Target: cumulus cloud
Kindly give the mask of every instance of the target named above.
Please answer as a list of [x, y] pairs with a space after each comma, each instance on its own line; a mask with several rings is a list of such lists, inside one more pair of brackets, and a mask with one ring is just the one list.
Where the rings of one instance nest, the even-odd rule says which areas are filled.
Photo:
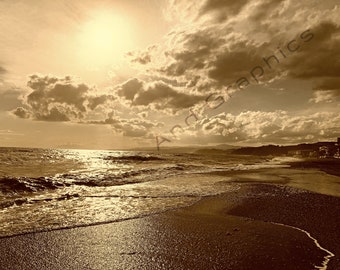
[[143, 88], [143, 82], [138, 79], [134, 78], [129, 80], [117, 87], [117, 95], [124, 98], [124, 99], [132, 101], [137, 93], [141, 91]]
[[149, 52], [156, 48], [155, 46], [151, 46], [145, 51], [138, 51], [128, 52], [127, 55], [130, 59], [131, 62], [140, 64], [144, 65], [149, 63], [153, 60], [151, 58], [152, 56]]
[[113, 100], [113, 97], [109, 95], [94, 95], [93, 89], [89, 86], [83, 83], [77, 83], [69, 76], [62, 78], [52, 76], [30, 75], [27, 85], [32, 91], [28, 95], [24, 97], [24, 103], [25, 107], [18, 107], [13, 113], [17, 116], [23, 118], [31, 118], [35, 120], [46, 121], [54, 121], [59, 122], [77, 120], [83, 119], [87, 112], [95, 109], [109, 100]]
[[186, 108], [190, 108], [206, 98], [204, 96], [187, 94], [178, 90], [174, 87], [172, 87], [164, 82], [160, 81], [156, 81], [151, 83], [147, 83], [135, 78], [128, 81], [118, 86], [115, 91], [120, 98], [132, 106], [136, 106], [136, 107], [153, 109], [158, 110], [170, 110], [175, 112]]
[[[176, 93], [185, 93], [185, 100], [197, 96], [208, 96], [212, 93], [224, 97], [253, 85], [267, 86], [282, 81], [308, 80], [311, 84], [305, 97], [305, 104], [301, 104], [301, 110], [313, 103], [333, 102], [337, 99], [339, 91], [338, 75], [340, 71], [339, 61], [340, 33], [339, 8], [334, 1], [328, 0], [321, 2], [315, 0], [309, 1], [267, 0], [243, 0], [239, 1], [219, 0], [206, 0], [198, 2], [183, 0], [173, 0], [170, 5], [168, 18], [179, 23], [168, 35], [162, 51], [149, 49], [138, 55], [146, 57], [147, 61], [143, 61], [145, 75], [167, 83], [149, 88], [141, 84], [121, 96], [129, 97], [131, 106], [147, 105], [147, 101], [161, 105], [152, 106], [156, 109], [173, 108], [192, 106], [199, 103], [201, 99], [191, 99], [191, 102], [181, 105], [177, 99], [167, 103], [157, 102], [163, 99], [167, 100], [174, 93], [167, 89], [176, 89]], [[238, 115], [224, 114], [200, 121], [201, 132], [224, 139], [229, 138], [233, 141], [271, 141], [280, 140], [285, 143], [291, 140], [301, 141], [305, 138], [330, 135], [335, 136], [339, 126], [327, 117], [334, 117], [338, 119], [338, 115], [326, 114], [312, 114], [295, 118], [287, 112], [246, 112]], [[307, 91], [290, 87], [288, 82], [283, 91]], [[157, 91], [162, 88], [163, 92]]]
[[95, 121], [90, 121], [86, 123], [90, 124], [109, 125], [113, 128], [115, 132], [119, 133], [127, 137], [140, 137], [149, 139], [153, 137], [153, 128], [157, 127], [161, 127], [163, 125], [160, 123], [156, 123], [142, 118], [138, 118], [124, 119], [113, 114], [115, 113], [110, 113], [105, 120]]
[[[114, 114], [110, 106], [112, 101], [118, 97], [130, 102], [136, 102], [142, 106], [149, 106], [148, 99], [151, 103], [157, 100], [162, 103], [165, 98], [171, 99], [171, 93], [176, 98], [176, 94], [171, 92], [167, 93], [162, 93], [158, 98], [158, 92], [152, 92], [154, 88], [151, 88], [143, 82], [136, 79], [130, 80], [121, 85], [117, 89], [115, 98], [112, 93], [102, 94], [99, 95], [95, 89], [86, 84], [77, 82], [72, 78], [68, 76], [61, 78], [51, 76], [31, 75], [27, 84], [31, 92], [23, 98], [23, 105], [17, 107], [12, 113], [19, 118], [53, 122], [66, 122], [71, 121], [77, 123], [85, 124], [108, 125], [112, 127], [115, 132], [128, 137], [139, 137], [151, 139], [152, 129], [163, 125], [145, 119], [146, 114], [140, 113], [138, 118], [122, 118]], [[110, 107], [111, 113], [105, 113]], [[95, 113], [97, 108], [101, 109]], [[91, 117], [96, 119], [92, 121]], [[186, 103], [185, 99], [182, 103]]]
[[[123, 119], [115, 115], [110, 115], [94, 120], [88, 119], [88, 114], [113, 100], [123, 105], [137, 115], [143, 110], [149, 110], [174, 114], [202, 104], [206, 98], [212, 94], [228, 99], [232, 93], [242, 90], [251, 85], [266, 86], [279, 81], [307, 80], [311, 83], [308, 95], [304, 99], [306, 104], [335, 102], [339, 96], [340, 49], [340, 34], [339, 7], [331, 0], [320, 1], [260, 0], [206, 0], [200, 1], [178, 0], [169, 0], [168, 18], [174, 23], [174, 29], [163, 39], [164, 43], [148, 47], [144, 51], [130, 52], [128, 55], [133, 65], [137, 65], [139, 78], [132, 78], [111, 88], [112, 93], [99, 94], [89, 85], [77, 82], [70, 77], [60, 78], [50, 76], [32, 75], [28, 83], [31, 93], [25, 97], [24, 103], [13, 112], [19, 117], [47, 121], [73, 121], [94, 124], [108, 124], [125, 136], [148, 137], [151, 130], [159, 126], [147, 120], [145, 114], [139, 118]], [[251, 142], [298, 141], [307, 138], [335, 136], [339, 126], [333, 119], [339, 120], [339, 115], [330, 113], [311, 113], [307, 116], [292, 116], [289, 112], [283, 111], [266, 112], [262, 107], [260, 111], [249, 111], [237, 114], [221, 114], [197, 121], [196, 126], [203, 137], [219, 140]], [[304, 91], [290, 87], [288, 83], [283, 88], [287, 91]]]
[[220, 134], [226, 136], [233, 134], [239, 138], [237, 139], [244, 139], [249, 137], [256, 138], [260, 137], [267, 133], [270, 133], [274, 131], [278, 128], [278, 123], [276, 122], [286, 114], [280, 111], [276, 112], [253, 112], [244, 112], [240, 114], [235, 116], [231, 114], [222, 113], [209, 119], [204, 119], [198, 124], [202, 126], [203, 131], [216, 135]]
[[[195, 123], [195, 131], [193, 132], [192, 128], [186, 128], [182, 134], [183, 141], [190, 134], [191, 141], [194, 136], [197, 142], [224, 143], [233, 143], [237, 142], [246, 143], [289, 143], [293, 142], [297, 143], [307, 141], [314, 141], [320, 138], [331, 139], [337, 136], [340, 128], [340, 113], [317, 113], [306, 116], [306, 115], [295, 116], [285, 111], [264, 112], [258, 111], [249, 111], [238, 114], [222, 113], [214, 116], [201, 119]], [[171, 139], [171, 134], [167, 137]]]
[[283, 0], [246, 0], [238, 1], [206, 0], [199, 3], [182, 0], [173, 0], [169, 11], [177, 19], [176, 14], [189, 18], [181, 23], [168, 36], [161, 55], [158, 46], [152, 57], [153, 50], [149, 48], [142, 54], [149, 60], [143, 62], [147, 64], [146, 72], [158, 78], [164, 78], [175, 81], [182, 85], [188, 95], [200, 93], [208, 94], [212, 92], [225, 93], [226, 89], [230, 91], [242, 90], [249, 85], [271, 82], [276, 79], [286, 78], [299, 79], [326, 77], [333, 77], [339, 74], [338, 62], [334, 60], [331, 65], [326, 65], [329, 59], [336, 59], [339, 50], [334, 51], [339, 45], [339, 22], [337, 14], [339, 8], [330, 0], [322, 4], [317, 1], [312, 1], [308, 3]]
[[16, 108], [13, 112], [13, 114], [20, 118], [25, 119], [27, 119], [31, 117], [31, 116], [30, 112], [26, 109], [22, 107], [20, 107]]

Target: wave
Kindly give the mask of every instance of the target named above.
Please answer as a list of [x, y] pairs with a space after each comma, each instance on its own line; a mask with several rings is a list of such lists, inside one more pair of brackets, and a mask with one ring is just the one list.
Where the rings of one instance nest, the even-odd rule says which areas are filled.
[[0, 192], [6, 194], [11, 193], [32, 192], [47, 189], [55, 189], [59, 187], [60, 186], [64, 186], [63, 184], [55, 182], [55, 181], [46, 177], [31, 178], [25, 177], [2, 177], [4, 178], [0, 178]]
[[81, 173], [75, 174], [69, 173], [53, 176], [55, 177], [4, 177], [0, 178], [0, 193], [5, 194], [12, 194], [29, 193], [47, 190], [52, 190], [75, 185], [82, 186], [95, 187], [114, 186], [146, 182], [152, 181], [171, 176], [181, 173], [187, 169], [184, 164], [176, 164], [174, 165], [164, 165], [160, 167], [133, 169], [133, 170], [111, 173], [106, 172], [88, 173]]
[[121, 161], [155, 161], [160, 160], [158, 161], [165, 160], [165, 159], [158, 156], [146, 155], [127, 155], [125, 156], [108, 156], [104, 158], [104, 160]]

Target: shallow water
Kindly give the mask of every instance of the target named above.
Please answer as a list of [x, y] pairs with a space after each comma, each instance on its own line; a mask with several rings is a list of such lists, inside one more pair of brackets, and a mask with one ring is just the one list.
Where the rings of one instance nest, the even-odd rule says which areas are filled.
[[0, 236], [5, 236], [37, 231], [102, 223], [138, 217], [192, 204], [204, 196], [208, 196], [238, 189], [239, 184], [233, 183], [231, 178], [211, 174], [212, 172], [227, 171], [244, 171], [268, 168], [285, 168], [281, 159], [249, 158], [238, 156], [209, 156], [190, 154], [158, 154], [143, 152], [120, 151], [66, 150], [46, 149], [0, 148]]

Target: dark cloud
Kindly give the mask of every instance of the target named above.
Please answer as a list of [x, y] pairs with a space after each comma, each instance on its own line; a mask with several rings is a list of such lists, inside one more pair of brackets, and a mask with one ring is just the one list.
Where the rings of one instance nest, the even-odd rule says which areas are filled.
[[[179, 91], [189, 96], [202, 95], [208, 95], [212, 93], [218, 93], [223, 96], [244, 88], [251, 84], [267, 84], [279, 79], [315, 79], [337, 77], [340, 71], [339, 61], [330, 60], [340, 58], [338, 47], [340, 47], [339, 25], [335, 23], [336, 14], [336, 8], [328, 3], [324, 8], [315, 0], [306, 6], [301, 2], [279, 0], [231, 1], [207, 0], [200, 4], [191, 4], [187, 1], [175, 1], [174, 3], [186, 7], [183, 12], [191, 12], [195, 11], [202, 15], [207, 13], [211, 16], [190, 21], [190, 27], [179, 28], [170, 33], [168, 37], [168, 43], [161, 60], [157, 62], [158, 57], [151, 57], [153, 63], [148, 68], [155, 66], [151, 73], [149, 68], [147, 73], [155, 77], [178, 82], [176, 86]], [[145, 99], [141, 98], [131, 105], [145, 104], [149, 100], [153, 100], [150, 90], [150, 94], [144, 93]], [[214, 20], [222, 14], [230, 14], [230, 20]], [[168, 107], [173, 106], [176, 110], [176, 104], [169, 102]], [[292, 47], [298, 47], [297, 51], [291, 51]], [[169, 87], [174, 87], [174, 84], [168, 83]], [[146, 54], [150, 55], [152, 51], [148, 50]], [[163, 106], [154, 106], [155, 110]]]
[[[273, 59], [269, 60], [271, 67], [263, 59], [267, 59], [274, 54], [268, 48], [268, 43], [257, 44], [255, 41], [245, 39], [243, 35], [237, 35], [233, 33], [228, 33], [229, 29], [228, 27], [219, 33], [213, 28], [208, 27], [192, 33], [182, 33], [175, 46], [164, 54], [167, 58], [166, 65], [157, 70], [159, 77], [165, 77], [180, 81], [185, 86], [184, 89], [189, 94], [201, 93], [207, 95], [212, 92], [226, 93], [225, 89], [231, 87], [230, 91], [235, 91], [235, 89], [242, 88], [241, 84], [241, 79], [246, 79], [246, 84], [257, 84], [263, 81], [267, 81], [280, 74], [280, 69], [275, 64]], [[271, 65], [277, 68], [277, 74], [273, 74]]]
[[319, 103], [323, 102], [330, 103], [335, 102], [339, 102], [340, 98], [340, 79], [338, 78], [323, 78], [316, 82], [315, 84], [313, 96], [309, 101], [315, 103]]
[[151, 105], [151, 107], [155, 107], [157, 109], [170, 109], [179, 110], [192, 107], [193, 106], [204, 99], [205, 97], [194, 95], [190, 95], [177, 91], [166, 84], [158, 81], [150, 85], [144, 90], [139, 92], [135, 97], [132, 102], [133, 105], [142, 106], [147, 106]]
[[105, 95], [93, 96], [91, 96], [87, 97], [87, 102], [88, 102], [87, 106], [90, 110], [94, 110], [98, 107], [102, 105], [107, 103], [109, 101], [115, 100], [114, 99], [112, 95], [107, 95], [103, 94]]
[[197, 95], [192, 95], [184, 93], [174, 89], [174, 88], [162, 81], [158, 81], [148, 84], [144, 82], [137, 79], [132, 79], [123, 84], [118, 87], [116, 91], [118, 96], [133, 106], [153, 109], [160, 110], [169, 110], [176, 111], [191, 107], [198, 103], [198, 102], [203, 101], [205, 97]]
[[286, 67], [289, 76], [293, 78], [306, 79], [315, 79], [324, 77], [329, 78], [337, 78], [340, 73], [340, 62], [336, 60], [340, 58], [340, 50], [336, 49], [340, 47], [340, 26], [332, 22], [325, 21], [317, 25], [311, 29], [314, 37], [309, 46], [305, 46], [302, 50], [287, 62]]
[[113, 97], [109, 95], [93, 95], [94, 89], [83, 83], [76, 83], [69, 75], [63, 78], [59, 78], [51, 76], [31, 75], [27, 84], [27, 85], [33, 91], [24, 98], [24, 105], [26, 105], [26, 113], [23, 112], [23, 108], [19, 108], [13, 112], [19, 117], [26, 118], [30, 117], [35, 120], [46, 121], [75, 121], [85, 118], [86, 113], [95, 109], [108, 101], [113, 99]]
[[260, 48], [256, 48], [253, 44], [240, 41], [234, 44], [233, 44], [232, 48], [221, 51], [217, 56], [215, 60], [214, 58], [209, 64], [210, 68], [208, 75], [210, 78], [222, 84], [229, 83], [233, 80], [237, 80], [243, 76], [247, 76], [250, 71], [254, 68], [262, 63], [261, 52]]
[[31, 116], [30, 112], [26, 109], [22, 107], [20, 107], [16, 108], [13, 112], [13, 114], [20, 118], [25, 119], [27, 119], [31, 117]]
[[[182, 0], [173, 0], [173, 17], [184, 23], [182, 28], [180, 24], [169, 34], [162, 53], [148, 49], [133, 61], [143, 63], [145, 83], [135, 79], [120, 89], [119, 95], [133, 107], [147, 107], [160, 111], [192, 107], [202, 101], [201, 95], [206, 97], [212, 93], [229, 98], [229, 90], [231, 94], [252, 84], [262, 88], [264, 92], [275, 83], [281, 82], [286, 86], [281, 89], [277, 89], [271, 99], [275, 98], [283, 110], [287, 110], [292, 100], [282, 99], [281, 93], [291, 92], [286, 97], [299, 96], [301, 102], [295, 106], [296, 111], [309, 109], [310, 103], [334, 102], [338, 95], [339, 83], [336, 79], [340, 73], [339, 58], [340, 38], [338, 14], [338, 8], [333, 1], [322, 2], [317, 1], [255, 0], [232, 1], [228, 0], [204, 0], [199, 3]], [[339, 114], [329, 113], [294, 117], [287, 112], [279, 111], [265, 112], [266, 108], [272, 110], [274, 106], [261, 103], [260, 112], [250, 111], [238, 115], [224, 114], [199, 121], [202, 137], [234, 142], [297, 142], [335, 136], [339, 128], [335, 121], [328, 118], [339, 119]], [[289, 87], [289, 82], [297, 81], [302, 84], [302, 80], [310, 82], [309, 87]], [[253, 105], [260, 104], [255, 98], [262, 99], [262, 95], [253, 98]], [[187, 131], [191, 140], [192, 131]], [[335, 106], [329, 111], [336, 111]], [[304, 91], [301, 95], [296, 91]]]
[[135, 78], [133, 79], [131, 79], [124, 83], [119, 86], [118, 85], [117, 92], [118, 96], [119, 96], [131, 101], [134, 99], [135, 95], [143, 89], [143, 82]]
[[59, 79], [55, 77], [50, 77], [48, 76], [42, 77], [38, 75], [31, 75], [27, 85], [34, 91], [27, 96], [27, 101], [28, 105], [32, 107], [32, 109], [37, 111], [43, 114], [44, 111], [48, 111], [48, 107], [52, 104], [64, 104], [74, 109], [75, 112], [85, 112], [86, 110], [85, 106], [86, 96], [90, 88], [90, 87], [84, 84], [77, 84], [73, 83], [70, 77], [66, 77], [62, 79]]
[[[71, 121], [85, 124], [110, 125], [116, 132], [129, 137], [137, 137], [150, 138], [152, 129], [156, 127], [160, 127], [160, 124], [152, 122], [141, 117], [140, 118], [124, 119], [111, 112], [102, 120], [89, 120], [91, 112], [100, 107], [114, 100], [113, 95], [109, 94], [95, 95], [96, 90], [83, 83], [77, 83], [70, 77], [60, 78], [49, 76], [31, 75], [27, 84], [32, 91], [24, 99], [24, 105], [17, 108], [11, 112], [18, 117], [24, 119], [30, 119], [42, 121], [57, 122], [64, 122]], [[119, 97], [132, 102], [145, 91], [143, 82], [136, 79], [132, 79], [119, 86], [116, 93]], [[98, 111], [98, 114], [94, 114], [98, 119], [103, 112], [109, 108], [104, 107], [103, 109]]]
[[206, 30], [202, 30], [195, 33], [183, 33], [178, 44], [173, 49], [166, 52], [165, 55], [170, 58], [169, 64], [165, 66], [160, 69], [161, 72], [168, 76], [180, 76], [185, 75], [186, 71], [194, 70], [198, 71], [207, 68], [208, 63], [211, 59], [211, 56], [215, 53], [215, 49], [225, 43], [224, 38], [220, 37], [215, 37], [215, 34], [212, 29], [211, 31], [207, 29]]
[[[305, 104], [301, 104], [301, 110], [309, 109], [310, 103], [326, 103], [335, 102], [339, 96], [340, 52], [340, 29], [338, 15], [339, 8], [326, 1], [251, 0], [204, 0], [199, 3], [187, 0], [173, 0], [174, 10], [178, 13], [176, 27], [165, 38], [164, 44], [149, 47], [142, 51], [127, 53], [143, 79], [133, 78], [111, 88], [113, 93], [100, 94], [87, 84], [75, 82], [71, 77], [59, 78], [52, 76], [31, 75], [28, 85], [32, 92], [25, 97], [24, 104], [13, 112], [19, 117], [47, 121], [71, 121], [95, 124], [111, 125], [114, 130], [126, 136], [137, 137], [148, 137], [158, 125], [145, 119], [147, 115], [140, 112], [146, 110], [171, 113], [189, 109], [203, 102], [209, 94], [224, 95], [231, 85], [231, 91], [242, 90], [236, 82], [245, 78], [246, 83], [259, 85], [265, 90], [274, 81], [309, 81], [308, 94], [302, 95]], [[234, 142], [282, 142], [311, 140], [318, 137], [335, 136], [340, 115], [332, 113], [318, 113], [305, 116], [294, 116], [285, 111], [276, 111], [266, 112], [264, 107], [274, 109], [261, 103], [261, 111], [255, 111], [254, 106], [239, 114], [221, 114], [198, 121], [200, 133], [207, 137]], [[115, 99], [141, 118], [124, 119], [112, 114], [108, 115], [105, 105]], [[87, 117], [94, 110], [103, 110], [105, 117], [95, 116], [96, 122]], [[285, 87], [284, 91], [303, 91], [298, 87]], [[255, 78], [252, 73], [256, 67], [260, 67], [255, 71], [264, 73]], [[312, 39], [307, 40], [307, 34], [301, 34], [309, 28]], [[289, 43], [299, 48], [295, 51], [289, 50]], [[290, 101], [281, 99], [283, 104]], [[252, 101], [257, 104], [255, 96]]]
[[225, 19], [231, 15], [237, 15], [241, 10], [250, 0], [240, 0], [236, 1], [232, 0], [205, 0], [201, 6], [200, 10], [199, 11], [199, 16], [212, 12], [217, 13], [216, 17], [220, 20], [221, 20]]
[[60, 122], [66, 122], [71, 120], [70, 117], [70, 115], [74, 116], [75, 119], [78, 116], [74, 111], [68, 110], [63, 107], [53, 107], [49, 109], [48, 113], [41, 114], [37, 112], [35, 116], [37, 120], [45, 121]]
[[316, 90], [339, 90], [340, 88], [340, 78], [336, 77], [332, 78], [325, 78], [323, 79], [319, 82], [317, 84], [314, 88]]

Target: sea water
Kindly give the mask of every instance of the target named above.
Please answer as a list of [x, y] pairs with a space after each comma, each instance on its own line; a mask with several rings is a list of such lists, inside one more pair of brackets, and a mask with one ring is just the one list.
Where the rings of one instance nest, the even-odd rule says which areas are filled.
[[50, 149], [0, 148], [0, 237], [32, 232], [89, 225], [110, 222], [139, 217], [189, 205], [204, 197], [238, 189], [238, 184], [234, 183], [221, 184], [221, 176], [206, 174], [217, 171], [248, 170], [286, 166], [275, 160], [270, 160], [263, 158], [247, 158], [235, 156], [192, 154], [164, 154], [148, 152], [128, 151], [78, 150]]

